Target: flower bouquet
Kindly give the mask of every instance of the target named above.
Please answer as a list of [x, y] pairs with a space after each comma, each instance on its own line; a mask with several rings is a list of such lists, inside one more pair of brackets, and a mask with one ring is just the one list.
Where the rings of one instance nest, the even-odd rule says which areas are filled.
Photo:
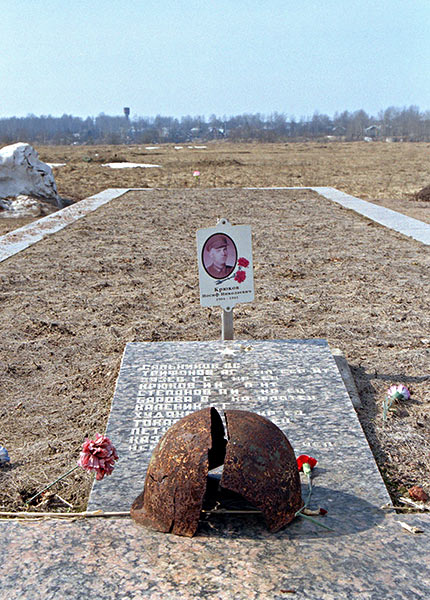
[[29, 499], [26, 503], [27, 505], [58, 482], [80, 467], [90, 472], [93, 471], [96, 473], [96, 480], [102, 480], [105, 475], [110, 475], [114, 468], [114, 462], [119, 459], [116, 450], [109, 438], [97, 433], [95, 439], [93, 440], [87, 438], [83, 444], [79, 459], [76, 465], [54, 481], [49, 484]]

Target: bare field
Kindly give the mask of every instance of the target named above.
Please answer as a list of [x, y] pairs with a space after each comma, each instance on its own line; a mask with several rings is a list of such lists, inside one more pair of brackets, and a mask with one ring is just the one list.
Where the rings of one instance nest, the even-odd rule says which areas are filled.
[[[201, 171], [200, 186], [204, 188], [222, 187], [273, 186], [331, 186], [364, 199], [410, 200], [412, 195], [430, 183], [430, 143], [387, 143], [381, 142], [331, 143], [323, 144], [314, 142], [281, 144], [234, 144], [226, 142], [210, 142], [203, 148], [189, 148], [186, 144], [179, 150], [172, 144], [161, 145], [153, 150], [147, 150], [145, 146], [97, 146], [37, 147], [42, 161], [58, 163], [66, 162], [68, 166], [55, 169], [56, 180], [61, 194], [74, 199], [81, 199], [109, 187], [140, 187], [173, 188], [193, 187], [195, 183], [192, 176], [194, 170]], [[100, 166], [104, 163], [122, 161], [158, 164], [163, 168], [113, 170]]]
[[[367, 199], [430, 224], [430, 203], [414, 200], [414, 194], [430, 183], [430, 143], [403, 143], [367, 142], [345, 143], [329, 142], [325, 144], [315, 142], [280, 144], [262, 144], [258, 143], [236, 144], [218, 141], [205, 144], [206, 148], [194, 148], [200, 144], [176, 146], [172, 144], [162, 144], [149, 151], [146, 146], [36, 146], [42, 161], [53, 163], [67, 163], [64, 167], [53, 168], [60, 196], [77, 201], [110, 187], [134, 188], [138, 187], [161, 188], [229, 188], [286, 186], [291, 187], [330, 186], [363, 199]], [[162, 165], [160, 168], [110, 169], [101, 165], [110, 162], [130, 162]], [[0, 236], [35, 219], [0, 219]], [[192, 175], [194, 169], [202, 172], [198, 185]]]
[[[61, 195], [80, 199], [108, 187], [157, 187], [153, 192], [131, 192], [0, 264], [0, 439], [12, 456], [13, 468], [0, 470], [0, 509], [20, 510], [30, 495], [73, 466], [85, 436], [104, 431], [124, 345], [129, 341], [201, 340], [220, 338], [220, 311], [200, 307], [195, 262], [195, 229], [212, 225], [220, 214], [253, 227], [256, 301], [235, 308], [235, 337], [245, 339], [326, 338], [332, 347], [341, 347], [352, 369], [363, 404], [358, 416], [394, 500], [413, 484], [421, 484], [430, 493], [429, 297], [429, 251], [424, 245], [379, 226], [309, 191], [276, 191], [216, 190], [212, 187], [330, 185], [359, 197], [397, 203], [413, 206], [411, 195], [428, 183], [425, 172], [427, 144], [360, 144], [239, 145], [213, 144], [205, 150], [164, 148], [153, 150], [120, 147], [38, 148], [43, 161], [70, 163], [55, 172]], [[78, 509], [85, 508], [91, 478], [80, 469], [49, 493], [36, 509], [68, 510], [55, 493]], [[382, 400], [389, 385], [402, 382], [412, 390], [412, 399], [396, 407], [385, 423], [382, 418]], [[119, 171], [101, 168], [101, 162], [128, 161], [163, 164], [163, 169]], [[295, 160], [304, 164], [300, 183], [281, 173]], [[371, 187], [383, 165], [393, 173], [390, 186]], [[394, 182], [400, 181], [395, 161], [409, 165], [402, 190], [396, 197]], [[313, 177], [311, 163], [330, 163], [332, 172]], [[413, 187], [413, 165], [422, 169], [420, 183]], [[337, 171], [345, 170], [343, 184], [334, 177], [337, 152]], [[193, 169], [202, 171], [198, 185], [192, 178]], [[345, 166], [355, 156], [355, 170]], [[417, 208], [428, 215], [430, 205]], [[177, 264], [172, 280], [171, 264]]]

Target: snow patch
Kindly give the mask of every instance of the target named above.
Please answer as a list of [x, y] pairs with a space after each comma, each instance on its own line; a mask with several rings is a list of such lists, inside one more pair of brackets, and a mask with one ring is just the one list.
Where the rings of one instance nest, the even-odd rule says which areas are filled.
[[161, 165], [150, 164], [140, 163], [122, 162], [119, 162], [115, 163], [110, 163], [102, 164], [102, 167], [108, 167], [114, 169], [137, 168], [162, 168]]

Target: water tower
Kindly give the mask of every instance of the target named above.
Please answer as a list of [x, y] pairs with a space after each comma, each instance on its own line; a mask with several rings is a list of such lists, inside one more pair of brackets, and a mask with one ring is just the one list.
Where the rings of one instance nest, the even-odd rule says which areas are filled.
[[125, 117], [127, 121], [129, 120], [130, 110], [130, 108], [128, 107], [124, 107], [123, 110]]

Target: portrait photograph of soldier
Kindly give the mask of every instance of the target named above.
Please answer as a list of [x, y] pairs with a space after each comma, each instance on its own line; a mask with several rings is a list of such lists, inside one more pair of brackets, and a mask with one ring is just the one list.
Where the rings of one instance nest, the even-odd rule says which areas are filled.
[[209, 275], [216, 279], [223, 279], [227, 277], [231, 274], [235, 267], [237, 259], [237, 252], [236, 247], [232, 239], [224, 234], [218, 233], [209, 237], [203, 247], [202, 255], [204, 268]]

